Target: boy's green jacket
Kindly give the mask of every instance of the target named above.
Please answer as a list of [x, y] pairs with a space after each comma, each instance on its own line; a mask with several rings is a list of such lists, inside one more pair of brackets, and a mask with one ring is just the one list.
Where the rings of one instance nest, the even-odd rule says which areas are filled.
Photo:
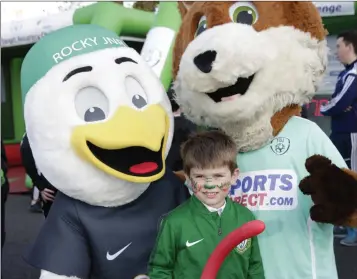
[[[149, 277], [153, 279], [200, 279], [204, 267], [209, 257], [222, 239], [235, 229], [254, 219], [253, 215], [249, 210], [227, 198], [225, 208], [220, 217], [217, 212], [211, 212], [193, 195], [189, 200], [168, 214], [162, 221], [156, 245], [151, 255], [149, 266]], [[227, 257], [222, 265], [218, 274], [217, 279], [264, 279], [264, 272], [257, 239], [258, 238], [254, 237], [239, 244]]]

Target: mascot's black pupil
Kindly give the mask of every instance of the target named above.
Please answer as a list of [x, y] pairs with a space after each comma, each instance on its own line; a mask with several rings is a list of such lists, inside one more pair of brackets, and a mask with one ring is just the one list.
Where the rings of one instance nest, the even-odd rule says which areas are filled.
[[242, 11], [238, 13], [236, 20], [237, 23], [252, 25], [253, 21], [253, 17], [252, 13], [249, 13], [249, 11]]
[[197, 36], [206, 30], [206, 24], [202, 24], [201, 27], [200, 25], [196, 32], [196, 36]]
[[105, 114], [103, 110], [97, 107], [91, 107], [85, 112], [84, 119], [86, 122], [90, 122], [99, 121], [105, 119]]
[[133, 103], [135, 107], [140, 108], [141, 108], [148, 104], [147, 103], [145, 99], [141, 96], [137, 94], [135, 95], [134, 95], [132, 99], [132, 103]]

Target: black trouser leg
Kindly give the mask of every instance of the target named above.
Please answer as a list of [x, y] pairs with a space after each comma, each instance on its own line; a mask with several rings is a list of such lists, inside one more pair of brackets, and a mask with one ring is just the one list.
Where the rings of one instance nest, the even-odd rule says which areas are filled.
[[48, 201], [43, 203], [43, 207], [42, 207], [45, 218], [47, 218], [48, 215], [51, 207], [52, 206], [52, 202]]
[[6, 235], [5, 228], [5, 204], [2, 200], [1, 205], [1, 248], [2, 250], [5, 242], [5, 236], [6, 238], [5, 233]]
[[351, 153], [352, 149], [351, 134], [349, 133], [341, 133], [339, 134], [331, 134], [330, 137], [331, 141], [332, 141], [338, 150], [348, 166], [348, 168], [351, 168]]
[[2, 251], [5, 241], [6, 237], [5, 222], [5, 205], [7, 198], [9, 190], [9, 186], [8, 182], [5, 182], [5, 184], [1, 186], [1, 249]]

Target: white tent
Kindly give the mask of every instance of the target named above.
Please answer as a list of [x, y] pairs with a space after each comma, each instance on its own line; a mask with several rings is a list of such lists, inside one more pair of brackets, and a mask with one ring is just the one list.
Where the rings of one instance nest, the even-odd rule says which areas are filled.
[[35, 43], [40, 38], [46, 34], [63, 27], [68, 26], [73, 24], [72, 18], [75, 10], [70, 10], [63, 12], [45, 17], [40, 17], [27, 19], [19, 21], [12, 21], [6, 22], [1, 24], [1, 47], [10, 47]]
[[[46, 34], [55, 30], [72, 24], [72, 19], [75, 9], [79, 7], [91, 4], [96, 2], [51, 2], [47, 2], [52, 11], [51, 15], [37, 17], [23, 20], [3, 22], [1, 24], [1, 47], [9, 47], [21, 45], [31, 44], [39, 40], [39, 38]], [[314, 2], [320, 12], [321, 16], [326, 17], [348, 15], [354, 15], [354, 2]], [[20, 3], [21, 5], [30, 4], [25, 2], [22, 4], [19, 2], [8, 2], [7, 5], [14, 5]], [[125, 1], [124, 6], [131, 7], [134, 2]], [[60, 8], [67, 9], [67, 11], [59, 12]], [[57, 9], [59, 10], [56, 14], [52, 12]], [[65, 4], [68, 6], [63, 8]], [[40, 3], [45, 4], [46, 2], [42, 2]], [[2, 3], [3, 6], [6, 3]]]
[[[1, 48], [32, 44], [39, 40], [44, 35], [53, 31], [73, 24], [73, 15], [76, 9], [92, 4], [97, 2], [38, 2], [39, 5], [35, 7], [33, 2], [7, 2], [2, 3], [1, 16]], [[21, 14], [27, 13], [27, 18], [14, 20], [11, 18], [16, 18], [16, 10]], [[123, 6], [132, 7], [134, 2], [130, 1], [125, 1]]]

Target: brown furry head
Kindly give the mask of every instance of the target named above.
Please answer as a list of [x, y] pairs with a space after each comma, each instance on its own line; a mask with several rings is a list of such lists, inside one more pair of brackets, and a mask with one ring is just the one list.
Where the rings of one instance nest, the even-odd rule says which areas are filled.
[[[274, 1], [270, 2], [253, 2], [259, 12], [259, 20], [252, 25], [258, 32], [272, 27], [276, 27], [281, 25], [292, 26], [305, 32], [309, 32], [313, 36], [320, 40], [324, 39], [327, 33], [323, 26], [321, 18], [315, 6], [310, 2], [287, 2]], [[181, 58], [184, 51], [190, 42], [195, 38], [195, 34], [201, 17], [206, 14], [207, 20], [207, 29], [219, 25], [232, 22], [228, 12], [232, 2], [205, 2], [183, 1], [179, 1], [178, 5], [182, 20], [182, 24], [177, 37], [174, 50], [173, 72], [175, 77], [178, 71]]]
[[[265, 135], [260, 134], [261, 142], [240, 149], [249, 150], [258, 148], [281, 130], [290, 117], [299, 113], [298, 106], [311, 99], [325, 70], [327, 62], [326, 32], [317, 9], [312, 2], [196, 2], [180, 1], [179, 8], [182, 18], [182, 24], [178, 33], [174, 49], [173, 72], [176, 79], [175, 86], [177, 100], [186, 116], [195, 123], [221, 128], [226, 131], [231, 130], [233, 125], [242, 130], [259, 122], [259, 131], [265, 130]], [[240, 139], [236, 142], [240, 145], [248, 139]], [[251, 135], [255, 131], [245, 131]], [[239, 135], [231, 135], [237, 139]]]

